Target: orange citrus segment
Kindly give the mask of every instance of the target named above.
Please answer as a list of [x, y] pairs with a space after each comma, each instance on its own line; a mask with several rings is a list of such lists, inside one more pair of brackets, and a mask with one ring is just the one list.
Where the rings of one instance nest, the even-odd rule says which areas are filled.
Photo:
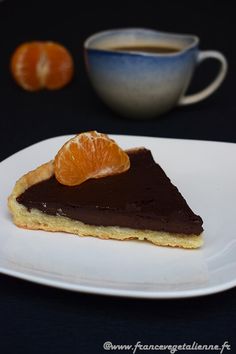
[[46, 56], [48, 63], [48, 70], [49, 74], [46, 75], [44, 84], [46, 88], [51, 89], [58, 89], [62, 87], [68, 83], [72, 79], [73, 71], [73, 62], [71, 56], [64, 46], [50, 42], [45, 42], [45, 48]]
[[33, 91], [34, 90], [39, 90], [41, 87], [40, 81], [38, 79], [37, 71], [37, 67], [41, 51], [42, 51], [42, 44], [39, 42], [32, 42], [31, 44], [27, 43], [20, 45], [15, 51], [12, 57], [11, 62], [11, 71], [15, 79], [20, 86], [27, 90]]
[[11, 59], [11, 71], [13, 76], [19, 85], [26, 90], [35, 91], [45, 88], [52, 89], [58, 89], [66, 85], [71, 79], [73, 74], [74, 68], [72, 57], [66, 48], [59, 44], [54, 42], [45, 42], [35, 41], [33, 42], [25, 43], [19, 46], [15, 51]]
[[78, 135], [66, 142], [56, 155], [54, 163], [55, 176], [58, 181], [62, 184], [70, 186], [78, 185], [91, 178], [99, 178], [116, 174], [121, 173], [129, 169], [130, 163], [128, 155], [111, 139], [105, 134], [99, 133], [95, 131], [83, 133]]

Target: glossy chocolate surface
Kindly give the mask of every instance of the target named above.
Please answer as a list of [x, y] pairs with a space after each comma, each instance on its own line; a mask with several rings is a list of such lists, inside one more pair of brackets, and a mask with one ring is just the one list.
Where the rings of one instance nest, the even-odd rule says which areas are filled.
[[154, 162], [151, 152], [145, 149], [129, 152], [131, 166], [129, 170], [118, 175], [97, 179], [91, 179], [77, 186], [71, 187], [62, 185], [56, 180], [54, 176], [31, 187], [18, 197], [17, 201], [22, 204], [30, 210], [34, 208], [51, 215], [65, 216], [91, 225], [114, 226], [127, 227], [137, 229], [145, 229], [178, 233], [191, 234], [199, 235], [203, 231], [202, 224], [202, 219], [191, 210], [178, 190], [171, 182], [159, 165]]

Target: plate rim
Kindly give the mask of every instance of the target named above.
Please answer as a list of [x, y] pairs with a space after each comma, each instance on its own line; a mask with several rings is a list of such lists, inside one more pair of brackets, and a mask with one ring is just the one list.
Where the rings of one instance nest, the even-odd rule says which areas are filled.
[[178, 299], [191, 298], [210, 295], [219, 293], [234, 288], [236, 285], [236, 279], [222, 285], [214, 286], [207, 288], [196, 289], [192, 290], [176, 291], [167, 291], [163, 292], [153, 291], [154, 292], [139, 290], [113, 289], [108, 287], [101, 287], [89, 286], [77, 284], [70, 283], [65, 281], [60, 281], [39, 276], [35, 276], [25, 273], [7, 269], [3, 267], [0, 267], [0, 273], [5, 275], [14, 277], [18, 279], [25, 280], [36, 284], [49, 286], [50, 287], [88, 294], [99, 295], [122, 297], [128, 298], [145, 299], [158, 299], [162, 300], [167, 299], [171, 300]]
[[[200, 142], [206, 144], [218, 144], [235, 146], [236, 148], [236, 143], [232, 142], [219, 141], [215, 140], [194, 139], [165, 137], [149, 136], [142, 135], [120, 134], [106, 133], [107, 135], [116, 139], [120, 137], [136, 138], [153, 139], [161, 140], [178, 141], [196, 143]], [[41, 140], [40, 140], [25, 147], [21, 149], [16, 151], [12, 154], [6, 157], [2, 160], [0, 160], [0, 165], [6, 161], [7, 160], [13, 157], [19, 153], [23, 152], [23, 151], [42, 143], [59, 138], [67, 138], [69, 139], [75, 136], [77, 134], [61, 134], [63, 135], [58, 135]]]

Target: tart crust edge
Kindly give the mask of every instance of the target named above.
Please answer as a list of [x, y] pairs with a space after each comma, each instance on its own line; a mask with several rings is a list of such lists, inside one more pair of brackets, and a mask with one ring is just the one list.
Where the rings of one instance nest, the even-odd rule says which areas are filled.
[[[18, 213], [23, 208], [27, 210], [24, 206], [18, 203], [16, 199], [20, 195], [27, 189], [33, 185], [49, 178], [53, 175], [54, 171], [53, 161], [50, 161], [46, 163], [27, 173], [17, 180], [13, 189], [12, 192], [8, 198], [8, 206], [9, 210], [13, 217], [13, 220], [17, 225], [18, 226], [20, 226], [20, 219], [18, 220]], [[14, 221], [19, 221], [18, 223]]]

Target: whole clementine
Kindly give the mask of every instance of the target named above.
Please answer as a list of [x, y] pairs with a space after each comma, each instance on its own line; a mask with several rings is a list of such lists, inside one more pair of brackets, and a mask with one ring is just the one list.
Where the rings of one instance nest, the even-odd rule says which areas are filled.
[[44, 88], [52, 90], [61, 88], [62, 87], [69, 83], [73, 76], [74, 68], [73, 60], [68, 50], [63, 46], [58, 43], [52, 42], [47, 42], [35, 41], [21, 44], [14, 52], [11, 59], [11, 72], [17, 83], [26, 90], [32, 91], [36, 91]]

